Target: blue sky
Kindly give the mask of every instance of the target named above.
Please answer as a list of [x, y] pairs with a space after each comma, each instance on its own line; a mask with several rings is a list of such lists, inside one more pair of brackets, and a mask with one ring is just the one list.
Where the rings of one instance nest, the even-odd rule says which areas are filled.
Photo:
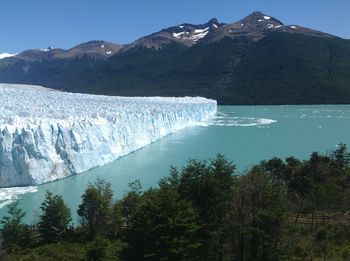
[[49, 46], [65, 48], [66, 49], [85, 41], [99, 39], [123, 44], [131, 42], [140, 37], [170, 26], [185, 22], [194, 23], [204, 23], [215, 16], [220, 22], [230, 23], [240, 19], [254, 11], [261, 11], [278, 19], [287, 24], [297, 24], [333, 34], [350, 40], [350, 0], [243, 0], [128, 0], [122, 1], [114, 0], [0, 0], [0, 52], [16, 53], [29, 48], [45, 48]]

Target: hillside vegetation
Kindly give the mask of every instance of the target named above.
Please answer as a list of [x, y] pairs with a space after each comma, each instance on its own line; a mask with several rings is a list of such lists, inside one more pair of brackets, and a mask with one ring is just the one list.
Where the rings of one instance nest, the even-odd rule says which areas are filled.
[[240, 175], [235, 172], [235, 166], [221, 155], [210, 161], [191, 160], [180, 170], [171, 167], [170, 175], [160, 180], [157, 187], [144, 190], [138, 181], [131, 183], [128, 191], [121, 199], [114, 201], [110, 183], [99, 179], [89, 185], [82, 196], [78, 212], [81, 224], [77, 227], [71, 227], [70, 211], [61, 196], [47, 192], [46, 197], [40, 208], [40, 222], [32, 226], [25, 225], [22, 220], [25, 214], [15, 202], [9, 206], [9, 215], [2, 218], [2, 253], [1, 260], [252, 260], [350, 260], [350, 219], [349, 215], [350, 193], [350, 155], [344, 144], [340, 144], [337, 149], [329, 155], [322, 155], [316, 152], [312, 153], [309, 159], [302, 161], [290, 156], [284, 160], [276, 158], [267, 161], [263, 161]]
[[92, 41], [78, 45], [68, 50], [50, 48], [46, 51], [30, 49], [12, 57], [0, 60], [0, 82], [36, 84], [67, 91], [98, 94], [136, 96], [202, 96], [215, 99], [221, 104], [241, 105], [260, 104], [333, 104], [350, 103], [350, 41], [305, 27], [284, 25], [281, 21], [260, 12], [255, 12], [232, 24], [219, 23], [215, 18], [201, 25], [184, 24], [170, 27], [141, 38], [129, 44], [122, 46], [102, 41]]

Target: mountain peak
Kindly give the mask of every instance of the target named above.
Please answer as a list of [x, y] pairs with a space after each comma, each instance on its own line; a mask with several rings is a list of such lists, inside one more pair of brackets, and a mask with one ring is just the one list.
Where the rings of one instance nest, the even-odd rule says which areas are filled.
[[213, 18], [206, 23], [208, 24], [219, 24], [218, 20], [215, 18]]
[[260, 11], [255, 11], [251, 13], [251, 15], [260, 16], [265, 16], [265, 14]]
[[282, 26], [283, 24], [282, 22], [275, 18], [271, 16], [265, 14], [259, 11], [255, 11], [247, 16], [238, 22], [240, 23], [246, 27], [251, 29], [254, 28], [261, 29], [268, 28], [272, 28], [278, 26]]

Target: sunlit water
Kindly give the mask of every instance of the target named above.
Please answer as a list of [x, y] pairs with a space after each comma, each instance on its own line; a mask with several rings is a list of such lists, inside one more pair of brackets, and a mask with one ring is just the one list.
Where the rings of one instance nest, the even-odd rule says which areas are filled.
[[167, 175], [170, 165], [181, 167], [190, 159], [206, 159], [213, 158], [218, 153], [223, 153], [227, 158], [236, 164], [238, 173], [242, 171], [263, 159], [268, 159], [275, 156], [284, 158], [291, 155], [305, 159], [314, 151], [325, 153], [335, 149], [337, 144], [342, 143], [350, 144], [350, 105], [329, 106], [320, 106], [225, 106], [219, 107], [217, 116], [199, 126], [184, 129], [114, 162], [65, 179], [35, 187], [22, 188], [0, 189], [0, 217], [6, 213], [6, 204], [16, 197], [21, 197], [21, 206], [27, 213], [26, 222], [32, 223], [37, 221], [39, 207], [44, 198], [45, 191], [49, 190], [56, 194], [61, 194], [72, 210], [75, 223], [77, 222], [76, 209], [80, 202], [80, 197], [89, 182], [93, 182], [98, 177], [102, 177], [111, 183], [117, 199], [127, 191], [127, 185], [136, 179], [140, 180], [144, 188], [157, 185], [159, 178]]

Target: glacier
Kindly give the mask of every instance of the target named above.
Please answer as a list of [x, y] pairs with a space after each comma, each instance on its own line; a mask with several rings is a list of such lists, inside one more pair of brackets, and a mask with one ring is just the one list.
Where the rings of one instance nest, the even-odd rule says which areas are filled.
[[0, 187], [27, 186], [40, 184], [83, 172], [94, 167], [100, 166], [141, 148], [169, 134], [188, 126], [195, 125], [208, 119], [217, 112], [217, 104], [215, 100], [198, 97], [122, 97], [71, 93], [58, 91], [39, 86], [14, 84], [0, 84]]

